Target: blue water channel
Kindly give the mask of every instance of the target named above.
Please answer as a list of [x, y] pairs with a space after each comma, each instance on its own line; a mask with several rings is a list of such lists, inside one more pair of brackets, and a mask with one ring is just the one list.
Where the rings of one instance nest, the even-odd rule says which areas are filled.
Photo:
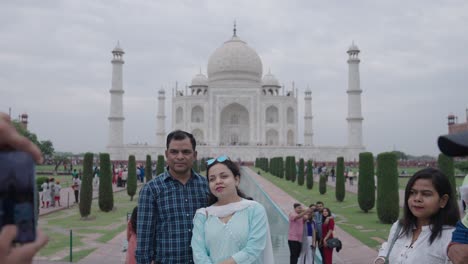
[[[242, 174], [241, 178], [240, 189], [247, 195], [252, 197], [256, 201], [260, 203], [265, 207], [268, 217], [270, 228], [273, 250], [276, 264], [286, 264], [290, 262], [289, 257], [289, 249], [287, 241], [288, 239], [288, 232], [289, 226], [288, 217], [281, 210], [258, 185], [256, 181], [252, 179], [247, 170], [243, 169], [241, 171]], [[321, 260], [316, 259], [315, 264], [321, 264]]]

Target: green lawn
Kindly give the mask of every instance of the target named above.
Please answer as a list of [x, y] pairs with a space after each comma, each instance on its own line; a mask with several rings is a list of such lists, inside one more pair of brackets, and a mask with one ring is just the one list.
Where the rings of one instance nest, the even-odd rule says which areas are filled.
[[[98, 199], [93, 200], [90, 220], [82, 220], [77, 206], [48, 215], [39, 218], [39, 226], [50, 238], [48, 245], [39, 251], [39, 255], [52, 257], [55, 254], [69, 250], [70, 237], [69, 232], [73, 229], [73, 262], [77, 261], [82, 258], [90, 254], [94, 249], [83, 248], [87, 242], [82, 240], [94, 234], [94, 241], [102, 243], [107, 242], [126, 229], [126, 225], [127, 213], [132, 212], [133, 208], [137, 205], [138, 198], [137, 194], [131, 202], [126, 190], [114, 193], [114, 210], [106, 213], [99, 210], [98, 205]], [[69, 256], [67, 252], [66, 257], [62, 260], [68, 260]]]
[[380, 246], [383, 240], [387, 240], [389, 231], [391, 224], [383, 224], [379, 222], [375, 208], [367, 213], [360, 210], [357, 200], [357, 195], [346, 191], [345, 201], [341, 202], [336, 201], [335, 196], [335, 189], [331, 187], [327, 186], [327, 194], [321, 195], [318, 191], [318, 183], [314, 182], [314, 186], [312, 190], [308, 190], [305, 186], [298, 186], [297, 182], [294, 183], [277, 177], [262, 171], [261, 176], [267, 179], [299, 201], [306, 205], [320, 201], [324, 202], [325, 207], [329, 207], [332, 212], [336, 215], [336, 222], [341, 228], [366, 245], [377, 250]]

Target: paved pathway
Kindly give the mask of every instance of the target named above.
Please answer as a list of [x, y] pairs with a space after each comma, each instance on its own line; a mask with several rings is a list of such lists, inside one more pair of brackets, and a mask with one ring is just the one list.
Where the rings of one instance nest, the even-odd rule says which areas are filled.
[[[333, 262], [339, 264], [355, 264], [372, 263], [377, 255], [377, 251], [374, 250], [365, 245], [344, 231], [337, 225], [335, 225], [336, 228], [335, 233], [343, 243], [343, 249], [338, 253], [334, 250]], [[282, 190], [264, 178], [257, 174], [249, 168], [245, 167], [246, 171], [249, 171], [251, 176], [254, 178], [261, 187], [279, 207], [288, 215], [292, 210], [292, 205], [298, 201]]]

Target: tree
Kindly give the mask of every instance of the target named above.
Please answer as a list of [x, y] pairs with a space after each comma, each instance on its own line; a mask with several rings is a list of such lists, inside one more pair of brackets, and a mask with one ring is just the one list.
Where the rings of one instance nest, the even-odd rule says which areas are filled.
[[456, 197], [456, 188], [455, 173], [454, 162], [453, 158], [445, 155], [446, 154], [440, 153], [438, 157], [438, 166], [441, 171], [446, 175], [451, 185], [453, 192], [453, 196], [451, 197]]
[[408, 159], [408, 155], [401, 151], [392, 151], [391, 153], [395, 154], [398, 161], [399, 160], [406, 160]]
[[93, 153], [85, 153], [84, 157], [83, 166], [82, 185], [81, 183], [80, 199], [79, 208], [81, 217], [84, 218], [88, 217], [90, 215], [91, 211], [93, 191], [92, 180], [93, 182]]
[[46, 141], [41, 141], [39, 147], [45, 159], [48, 160], [52, 157], [55, 151], [53, 145], [53, 143], [49, 140], [44, 140]]
[[387, 224], [394, 223], [398, 219], [400, 207], [399, 206], [398, 174], [398, 165], [396, 155], [390, 152], [382, 153], [377, 156], [377, 175], [378, 179], [377, 192], [377, 211], [380, 221]]
[[321, 174], [319, 180], [319, 193], [323, 195], [324, 194], [325, 194], [327, 190], [326, 181], [326, 176], [323, 174]]
[[364, 152], [359, 154], [359, 169], [358, 192], [358, 202], [361, 209], [366, 213], [374, 207], [375, 203], [375, 190], [374, 167], [374, 161], [373, 154], [369, 152]]
[[131, 202], [133, 200], [133, 196], [136, 194], [137, 186], [136, 164], [135, 156], [134, 155], [130, 155], [129, 158], [128, 163], [128, 167], [127, 186], [127, 193], [130, 197]]
[[307, 165], [307, 170], [306, 183], [307, 189], [312, 189], [313, 187], [313, 169], [312, 160], [308, 160]]
[[152, 164], [151, 155], [147, 155], [146, 158], [145, 170], [145, 174], [146, 182], [150, 182], [148, 181], [152, 180]]
[[304, 159], [302, 158], [300, 158], [298, 168], [298, 185], [303, 186], [304, 184]]
[[288, 180], [292, 180], [290, 181], [295, 182], [296, 178], [296, 168], [295, 157], [293, 156], [289, 156], [287, 157], [286, 158], [286, 179]]
[[164, 156], [162, 155], [158, 155], [156, 171], [156, 175], [158, 176], [162, 173], [164, 172], [165, 167], [165, 163]]
[[100, 173], [99, 194], [98, 199], [99, 207], [102, 211], [107, 212], [111, 211], [114, 206], [113, 192], [112, 185], [112, 175], [110, 157], [108, 153], [102, 153], [99, 155], [100, 159]]
[[344, 159], [343, 157], [339, 157], [337, 158], [336, 177], [336, 189], [335, 194], [337, 201], [341, 202], [344, 200], [345, 196], [345, 187], [344, 168]]
[[200, 169], [198, 164], [198, 160], [194, 160], [193, 163], [193, 169], [195, 172], [200, 173]]
[[55, 167], [54, 168], [54, 175], [57, 175], [57, 171], [60, 165], [63, 164], [68, 164], [69, 160], [67, 156], [59, 154], [55, 154], [53, 157], [53, 162]]
[[206, 159], [204, 158], [202, 158], [200, 162], [200, 171], [206, 171]]

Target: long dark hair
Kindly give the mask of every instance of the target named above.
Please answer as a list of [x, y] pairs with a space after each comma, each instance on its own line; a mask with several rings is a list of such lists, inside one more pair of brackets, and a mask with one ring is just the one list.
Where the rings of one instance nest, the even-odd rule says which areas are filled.
[[[332, 217], [332, 213], [330, 209], [326, 207], [322, 209], [322, 223], [325, 223], [326, 218], [330, 217], [331, 215]], [[328, 211], [328, 215], [327, 217], [323, 216], [323, 210], [327, 210]]]
[[[209, 178], [209, 172], [210, 168], [214, 166], [216, 164], [222, 164], [226, 166], [232, 173], [236, 178], [236, 176], [240, 178], [241, 176], [239, 168], [236, 164], [229, 159], [227, 159], [221, 162], [220, 162], [216, 160], [211, 164], [207, 166], [207, 170], [206, 177]], [[217, 197], [211, 193], [211, 189], [208, 195], [208, 205], [210, 206], [214, 204], [218, 201]], [[237, 187], [236, 186], [237, 194], [242, 198], [247, 199], [251, 199], [251, 198], [247, 196]]]
[[411, 177], [406, 186], [405, 192], [404, 215], [400, 222], [402, 225], [402, 235], [409, 235], [413, 228], [417, 226], [417, 218], [414, 216], [409, 207], [408, 202], [411, 190], [415, 183], [419, 179], [424, 179], [431, 180], [432, 184], [440, 197], [447, 194], [449, 198], [445, 207], [439, 209], [439, 211], [430, 218], [431, 229], [430, 244], [432, 244], [435, 239], [442, 234], [443, 225], [455, 226], [460, 217], [458, 206], [453, 196], [453, 192], [452, 187], [446, 175], [438, 169], [430, 168], [426, 168], [417, 172]]
[[136, 206], [133, 210], [131, 215], [130, 222], [132, 227], [135, 232], [136, 232], [137, 228], [137, 217], [138, 207]]

